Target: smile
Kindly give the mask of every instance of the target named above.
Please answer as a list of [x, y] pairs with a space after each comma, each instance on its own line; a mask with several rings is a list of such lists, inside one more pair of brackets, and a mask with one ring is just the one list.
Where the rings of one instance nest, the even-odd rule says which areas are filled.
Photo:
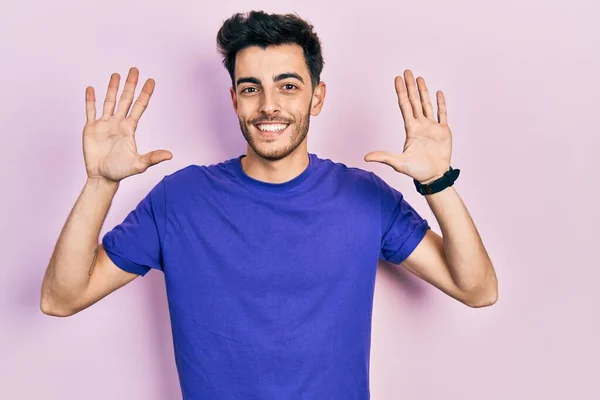
[[280, 132], [286, 129], [289, 124], [282, 124], [267, 123], [263, 124], [256, 124], [255, 127], [257, 127], [260, 131], [265, 132]]
[[253, 125], [258, 131], [259, 136], [271, 141], [271, 140], [275, 140], [280, 137], [286, 134], [289, 124], [281, 123], [264, 123], [260, 124]]

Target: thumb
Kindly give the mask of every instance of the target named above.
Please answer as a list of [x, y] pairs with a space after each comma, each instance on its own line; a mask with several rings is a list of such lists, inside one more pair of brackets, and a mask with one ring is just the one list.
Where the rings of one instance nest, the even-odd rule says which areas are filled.
[[157, 150], [141, 155], [138, 161], [142, 170], [141, 172], [145, 171], [146, 169], [163, 161], [169, 160], [173, 157], [172, 153], [166, 150]]
[[364, 160], [368, 162], [377, 162], [382, 163], [388, 165], [398, 172], [405, 173], [405, 160], [403, 155], [395, 155], [388, 152], [382, 151], [375, 151], [369, 153], [365, 155]]

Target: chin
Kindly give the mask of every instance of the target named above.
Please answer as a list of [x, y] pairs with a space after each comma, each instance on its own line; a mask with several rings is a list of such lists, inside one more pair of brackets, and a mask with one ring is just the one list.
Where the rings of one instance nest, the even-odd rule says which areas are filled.
[[251, 146], [255, 153], [260, 157], [266, 160], [271, 161], [277, 161], [285, 158], [291, 154], [296, 148], [285, 147], [273, 149], [268, 149], [263, 146]]

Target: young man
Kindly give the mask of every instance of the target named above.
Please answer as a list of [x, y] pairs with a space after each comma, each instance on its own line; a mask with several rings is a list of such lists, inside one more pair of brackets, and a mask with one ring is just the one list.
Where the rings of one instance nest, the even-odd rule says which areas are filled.
[[164, 271], [178, 371], [184, 399], [369, 399], [369, 360], [372, 304], [377, 262], [379, 258], [401, 265], [449, 295], [471, 307], [491, 306], [497, 299], [497, 282], [494, 270], [472, 220], [452, 184], [458, 173], [450, 168], [451, 138], [443, 93], [437, 92], [438, 117], [436, 122], [424, 80], [407, 71], [395, 81], [407, 137], [403, 153], [371, 152], [364, 159], [384, 163], [414, 179], [440, 224], [443, 240], [397, 192], [373, 173], [323, 159], [306, 151], [310, 117], [320, 114], [327, 87], [319, 80], [323, 65], [319, 39], [309, 24], [296, 16], [253, 12], [226, 20], [216, 38], [232, 80], [231, 99], [248, 146], [248, 154], [210, 166], [191, 165], [163, 178], [125, 219], [98, 242], [99, 232], [121, 180], [171, 158], [171, 152], [160, 150], [138, 155], [133, 134], [154, 90], [154, 80], [148, 80], [132, 107], [139, 71], [131, 68], [115, 112], [119, 75], [111, 76], [102, 116], [97, 120], [94, 89], [86, 88], [87, 120], [83, 134], [83, 146], [88, 179], [58, 240], [42, 286], [41, 310], [48, 315], [67, 316], [79, 312], [152, 268]]

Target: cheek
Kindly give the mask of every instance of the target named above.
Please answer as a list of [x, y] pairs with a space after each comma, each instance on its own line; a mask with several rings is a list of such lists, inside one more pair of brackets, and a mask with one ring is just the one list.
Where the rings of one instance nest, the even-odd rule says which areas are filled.
[[304, 115], [310, 108], [310, 101], [307, 101], [307, 99], [300, 99], [291, 99], [288, 101], [280, 103], [281, 107], [281, 112], [285, 115], [292, 116], [296, 119]]
[[249, 102], [245, 101], [243, 102], [238, 102], [238, 106], [236, 111], [238, 115], [242, 120], [247, 121], [256, 117], [259, 113], [257, 112], [257, 108], [252, 104]]
[[237, 115], [240, 120], [246, 124], [249, 124], [249, 121], [253, 119], [254, 118], [254, 114], [253, 113], [248, 111], [241, 108], [238, 108], [237, 111]]

